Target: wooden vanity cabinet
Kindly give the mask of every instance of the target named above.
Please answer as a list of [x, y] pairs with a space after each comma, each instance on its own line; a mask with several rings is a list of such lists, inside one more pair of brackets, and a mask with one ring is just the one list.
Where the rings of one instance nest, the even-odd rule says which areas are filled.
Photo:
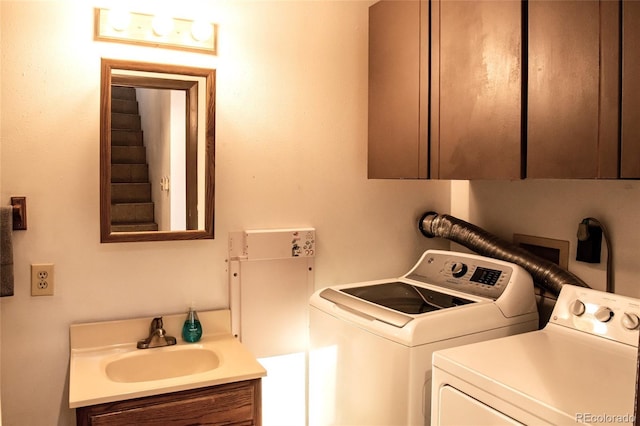
[[261, 379], [251, 380], [203, 388], [89, 406], [76, 409], [77, 426], [98, 426], [102, 425], [117, 426], [133, 425], [182, 426], [199, 424], [257, 426], [261, 426]]
[[619, 1], [580, 0], [561, 1], [529, 0], [528, 5], [528, 68], [527, 167], [526, 178], [618, 178], [619, 123], [619, 78], [620, 72]]

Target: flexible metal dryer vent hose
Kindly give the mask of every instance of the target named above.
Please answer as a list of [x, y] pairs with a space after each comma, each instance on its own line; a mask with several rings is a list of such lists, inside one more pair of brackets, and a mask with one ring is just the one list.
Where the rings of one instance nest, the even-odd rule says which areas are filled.
[[563, 269], [554, 263], [541, 258], [522, 248], [506, 241], [474, 225], [449, 215], [440, 215], [434, 212], [425, 212], [419, 220], [418, 227], [423, 235], [428, 238], [439, 237], [448, 239], [464, 246], [481, 255], [506, 261], [517, 264], [530, 273], [535, 283], [557, 296], [564, 284], [568, 284], [585, 287], [589, 287], [586, 283], [573, 274]]

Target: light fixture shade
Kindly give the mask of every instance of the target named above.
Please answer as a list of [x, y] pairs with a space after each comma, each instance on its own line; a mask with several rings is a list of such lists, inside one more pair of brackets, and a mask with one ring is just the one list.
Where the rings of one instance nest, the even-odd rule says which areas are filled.
[[174, 27], [174, 23], [172, 18], [168, 16], [164, 15], [158, 15], [153, 17], [152, 22], [152, 26], [154, 34], [161, 37], [164, 37], [170, 34]]
[[213, 54], [217, 54], [217, 24], [200, 20], [196, 21], [160, 15], [156, 16], [126, 11], [115, 8], [111, 10], [95, 8], [94, 39], [100, 41], [107, 41], [191, 51]]
[[212, 36], [214, 31], [214, 27], [212, 23], [199, 20], [193, 22], [191, 30], [191, 34], [194, 40], [202, 42], [208, 40]]
[[111, 27], [115, 30], [120, 32], [126, 30], [129, 26], [131, 20], [131, 16], [129, 12], [122, 8], [116, 8], [108, 11], [108, 21]]

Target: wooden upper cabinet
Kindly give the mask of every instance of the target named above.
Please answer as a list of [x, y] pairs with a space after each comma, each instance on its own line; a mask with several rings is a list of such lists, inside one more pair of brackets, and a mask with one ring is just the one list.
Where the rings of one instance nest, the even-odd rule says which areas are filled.
[[428, 30], [420, 26], [428, 25], [428, 20], [421, 20], [421, 2], [415, 1], [384, 0], [369, 7], [369, 78], [368, 125], [368, 178], [427, 178], [427, 153], [426, 138], [421, 138], [421, 132], [426, 133], [427, 122], [420, 124], [421, 62], [426, 62], [421, 56], [421, 49], [428, 53]]
[[564, 1], [530, 0], [528, 4], [528, 62], [527, 178], [614, 178], [618, 177], [619, 100], [619, 3], [615, 1], [580, 0]]
[[522, 5], [520, 1], [451, 0], [431, 1], [432, 37], [431, 157], [431, 177], [443, 179], [520, 179], [522, 175]]
[[621, 0], [603, 0], [531, 0], [524, 2], [517, 0], [382, 0], [369, 8], [369, 178], [487, 179], [554, 178], [640, 178], [640, 79], [636, 76], [640, 63], [640, 0]]
[[623, 48], [622, 75], [622, 106], [621, 159], [621, 178], [640, 178], [640, 79], [637, 74], [640, 69], [640, 1], [634, 0], [623, 0], [623, 23], [622, 44]]

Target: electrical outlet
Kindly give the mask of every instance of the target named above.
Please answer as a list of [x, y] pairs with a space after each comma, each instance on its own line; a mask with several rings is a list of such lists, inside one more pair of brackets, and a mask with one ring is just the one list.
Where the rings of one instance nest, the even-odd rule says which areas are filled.
[[52, 296], [54, 293], [54, 264], [31, 264], [31, 296]]

